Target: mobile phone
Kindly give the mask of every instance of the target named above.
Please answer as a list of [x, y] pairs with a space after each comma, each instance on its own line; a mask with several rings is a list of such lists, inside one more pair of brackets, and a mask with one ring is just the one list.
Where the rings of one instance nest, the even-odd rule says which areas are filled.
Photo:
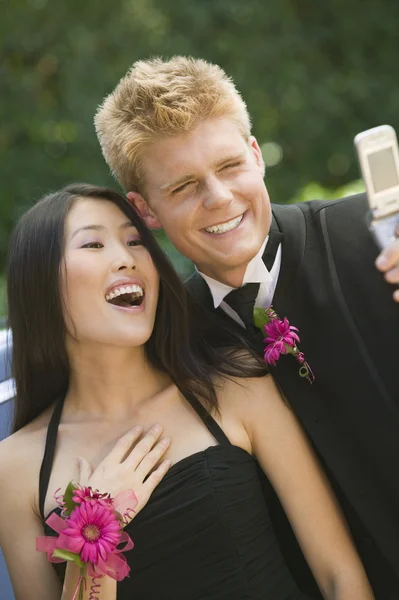
[[368, 225], [378, 246], [382, 249], [391, 244], [396, 238], [396, 228], [399, 224], [399, 155], [397, 137], [394, 129], [387, 124], [364, 131], [355, 136], [354, 142], [357, 152], [362, 175], [366, 188], [369, 206]]

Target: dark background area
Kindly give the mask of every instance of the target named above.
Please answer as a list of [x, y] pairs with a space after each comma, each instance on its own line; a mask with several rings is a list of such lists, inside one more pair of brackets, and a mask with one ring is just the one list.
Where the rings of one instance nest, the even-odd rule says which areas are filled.
[[399, 89], [397, 74], [399, 3], [387, 0], [330, 0], [324, 3], [305, 0], [114, 0], [113, 4], [75, 0], [9, 0], [0, 20], [1, 59], [0, 70], [0, 274], [3, 270], [9, 232], [21, 210], [46, 192], [75, 180], [115, 185], [102, 158], [93, 127], [93, 115], [97, 106], [135, 60], [156, 55], [190, 54], [219, 64], [232, 76], [247, 102], [253, 120], [254, 132], [262, 148], [268, 168], [266, 178], [273, 202], [285, 203], [294, 200], [309, 182], [317, 182], [333, 196], [336, 189], [359, 177], [352, 141], [356, 132], [383, 123], [398, 124]]

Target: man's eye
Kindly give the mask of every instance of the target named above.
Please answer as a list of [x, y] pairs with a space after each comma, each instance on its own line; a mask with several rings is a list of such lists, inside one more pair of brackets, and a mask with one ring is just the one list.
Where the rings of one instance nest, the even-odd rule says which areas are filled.
[[134, 246], [132, 247], [142, 245], [142, 241], [140, 239], [136, 239], [134, 240], [130, 240], [128, 243], [129, 246]]
[[225, 164], [222, 168], [222, 170], [230, 168], [233, 168], [238, 166], [242, 163], [238, 162], [234, 162], [236, 163], [230, 163], [226, 165]]
[[103, 244], [96, 242], [90, 242], [92, 243], [88, 243], [82, 246], [82, 248], [96, 248], [96, 249], [104, 247], [103, 246]]
[[176, 188], [172, 191], [172, 195], [173, 194], [179, 193], [183, 191], [189, 186], [193, 184], [195, 182], [190, 181], [183, 184], [177, 188]]

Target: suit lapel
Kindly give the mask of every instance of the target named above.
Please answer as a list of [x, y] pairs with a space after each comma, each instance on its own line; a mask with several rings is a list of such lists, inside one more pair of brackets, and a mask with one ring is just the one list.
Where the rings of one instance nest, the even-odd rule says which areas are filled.
[[209, 310], [214, 310], [213, 298], [209, 288], [207, 284], [200, 274], [195, 270], [193, 274], [185, 281], [186, 288], [189, 292], [196, 300], [201, 306]]
[[306, 235], [306, 229], [304, 216], [300, 208], [295, 205], [272, 205], [273, 218], [271, 228], [276, 228], [283, 233], [281, 266], [277, 284], [273, 300], [273, 305], [278, 313], [279, 307], [283, 308], [286, 300], [290, 298], [289, 289], [295, 278], [302, 261], [305, 247]]

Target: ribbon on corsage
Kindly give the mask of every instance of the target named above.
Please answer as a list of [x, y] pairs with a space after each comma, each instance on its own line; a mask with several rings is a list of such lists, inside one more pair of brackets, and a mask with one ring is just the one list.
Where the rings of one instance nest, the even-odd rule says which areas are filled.
[[272, 307], [267, 308], [254, 308], [254, 325], [266, 336], [264, 339], [265, 346], [264, 351], [264, 359], [267, 364], [274, 366], [281, 355], [292, 354], [300, 365], [298, 372], [301, 378], [306, 378], [311, 384], [316, 379], [309, 365], [305, 359], [304, 353], [300, 351], [298, 346], [300, 339], [298, 333], [298, 329], [290, 324], [287, 318], [280, 319]]
[[[106, 575], [118, 581], [122, 580], [129, 575], [130, 569], [122, 553], [131, 549], [134, 545], [130, 537], [122, 528], [129, 522], [137, 502], [137, 498], [131, 489], [119, 493], [113, 498], [89, 487], [84, 487], [70, 482], [63, 495], [54, 495], [61, 510], [61, 516], [52, 511], [46, 522], [59, 536], [39, 536], [36, 541], [36, 550], [47, 553], [48, 560], [53, 563], [72, 561], [80, 568], [80, 576], [72, 600], [81, 600], [86, 586], [86, 576], [93, 578], [89, 600], [96, 600], [100, 591], [100, 579]], [[121, 544], [125, 544], [123, 548], [118, 548]]]

